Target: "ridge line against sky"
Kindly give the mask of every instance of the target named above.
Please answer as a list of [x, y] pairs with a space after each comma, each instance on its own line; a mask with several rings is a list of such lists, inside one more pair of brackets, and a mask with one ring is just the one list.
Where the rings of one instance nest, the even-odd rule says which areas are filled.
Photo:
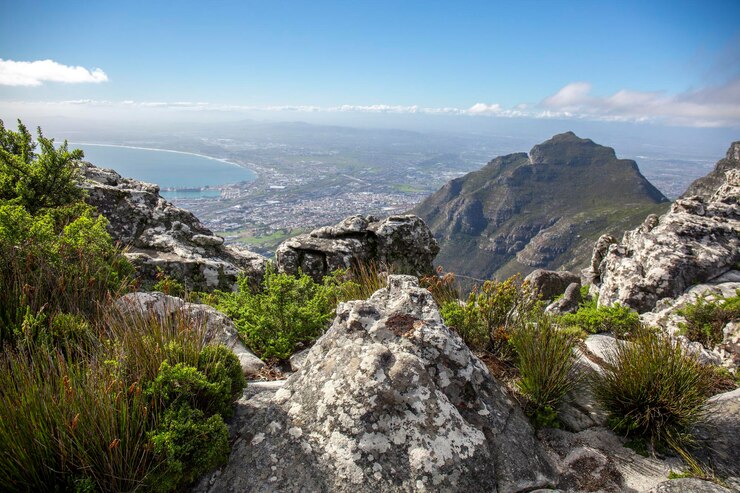
[[0, 1], [0, 117], [11, 117], [25, 109], [66, 111], [131, 109], [228, 112], [420, 114], [632, 122], [691, 127], [740, 127], [740, 4], [731, 0], [697, 1], [545, 2], [541, 1], [499, 2], [345, 2], [333, 1], [299, 2], [189, 2], [167, 3], [132, 1], [125, 4], [28, 0], [24, 3]]

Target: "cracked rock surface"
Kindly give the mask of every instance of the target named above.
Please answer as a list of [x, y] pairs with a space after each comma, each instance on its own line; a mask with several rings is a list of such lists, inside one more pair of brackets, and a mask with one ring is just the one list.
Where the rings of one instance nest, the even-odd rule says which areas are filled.
[[128, 248], [125, 254], [134, 265], [141, 279], [155, 283], [159, 271], [179, 281], [188, 289], [206, 291], [217, 289], [230, 291], [235, 289], [238, 275], [244, 272], [256, 285], [261, 281], [268, 261], [262, 256], [242, 248], [223, 244], [223, 238], [215, 235], [190, 212], [175, 206], [159, 195], [159, 186], [123, 177], [111, 169], [99, 168], [89, 163], [82, 163], [82, 173], [84, 180], [80, 186], [88, 192], [87, 202], [97, 208], [110, 222], [108, 230], [112, 238]]
[[374, 261], [389, 265], [393, 265], [409, 274], [422, 275], [433, 273], [432, 262], [439, 251], [437, 243], [428, 227], [419, 217], [412, 215], [391, 216], [381, 220], [371, 216], [356, 215], [347, 218], [335, 225], [319, 228], [309, 233], [296, 236], [281, 243], [276, 252], [276, 261], [279, 271], [295, 274], [300, 270], [318, 281], [325, 275], [339, 269], [347, 269], [358, 263]]
[[232, 427], [235, 442], [227, 466], [202, 481], [195, 491], [368, 492], [466, 491], [507, 492], [531, 491], [556, 484], [554, 467], [525, 417], [479, 359], [472, 354], [460, 337], [444, 325], [430, 293], [418, 287], [418, 280], [409, 276], [390, 276], [388, 287], [378, 291], [368, 300], [340, 304], [334, 324], [309, 352], [302, 367], [274, 394], [262, 393], [240, 400]]

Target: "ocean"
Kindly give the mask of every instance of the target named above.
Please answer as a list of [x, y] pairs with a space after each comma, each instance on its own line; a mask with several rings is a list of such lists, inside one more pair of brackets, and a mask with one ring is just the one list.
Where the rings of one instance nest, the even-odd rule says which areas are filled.
[[[201, 188], [219, 186], [254, 180], [256, 176], [252, 170], [217, 159], [195, 154], [173, 151], [108, 145], [81, 143], [69, 143], [70, 149], [79, 148], [84, 151], [86, 160], [99, 167], [112, 168], [123, 176], [159, 185], [162, 190], [161, 195], [167, 198], [204, 198], [221, 196], [218, 190]], [[177, 189], [165, 191], [166, 188]]]

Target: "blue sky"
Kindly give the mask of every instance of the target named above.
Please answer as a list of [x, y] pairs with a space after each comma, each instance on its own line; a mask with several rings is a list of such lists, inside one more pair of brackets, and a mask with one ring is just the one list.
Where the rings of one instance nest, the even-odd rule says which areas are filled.
[[508, 117], [568, 118], [647, 122], [672, 125], [740, 127], [740, 1], [652, 1], [360, 2], [202, 1], [52, 2], [0, 0], [0, 114], [25, 105], [56, 104], [71, 101], [101, 109], [121, 106], [216, 109], [223, 111], [330, 111], [443, 113]]

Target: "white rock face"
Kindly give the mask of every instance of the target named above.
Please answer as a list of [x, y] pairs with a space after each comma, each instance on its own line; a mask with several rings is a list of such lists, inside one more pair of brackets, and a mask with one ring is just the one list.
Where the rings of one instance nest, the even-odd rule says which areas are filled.
[[243, 372], [247, 378], [254, 377], [266, 364], [244, 346], [238, 337], [238, 331], [230, 319], [220, 312], [207, 305], [189, 303], [179, 298], [156, 292], [139, 292], [128, 294], [116, 300], [115, 304], [117, 309], [123, 314], [144, 314], [148, 316], [154, 315], [165, 321], [176, 321], [174, 315], [178, 314], [186, 320], [192, 320], [205, 325], [207, 339], [223, 344], [232, 349], [239, 359]]
[[707, 202], [699, 196], [676, 200], [671, 210], [656, 221], [652, 218], [635, 230], [626, 232], [620, 243], [609, 245], [607, 252], [594, 275], [602, 281], [599, 290], [599, 305], [609, 305], [618, 302], [628, 306], [642, 313], [653, 309], [661, 298], [676, 298], [689, 287], [709, 281], [736, 267], [740, 261], [740, 169], [734, 169], [726, 172], [726, 180]]
[[262, 394], [240, 401], [234, 430], [239, 437], [226, 467], [199, 487], [200, 491], [363, 492], [472, 491], [525, 492], [555, 484], [553, 466], [537, 441], [528, 421], [480, 360], [476, 358], [458, 336], [441, 323], [439, 312], [429, 292], [419, 288], [415, 277], [391, 275], [388, 288], [376, 292], [369, 300], [343, 303], [331, 328], [311, 349], [303, 365], [269, 401]]
[[174, 206], [159, 195], [159, 186], [122, 177], [113, 170], [98, 168], [88, 163], [83, 163], [82, 171], [85, 179], [81, 186], [88, 191], [87, 202], [96, 207], [110, 222], [108, 230], [114, 240], [129, 248], [126, 255], [136, 268], [141, 279], [153, 283], [160, 271], [181, 282], [189, 289], [207, 291], [215, 289], [232, 290], [236, 289], [236, 280], [239, 274], [245, 274], [257, 285], [263, 277], [267, 261], [264, 257], [241, 248], [223, 245], [223, 238], [215, 235], [200, 222], [192, 213]]

